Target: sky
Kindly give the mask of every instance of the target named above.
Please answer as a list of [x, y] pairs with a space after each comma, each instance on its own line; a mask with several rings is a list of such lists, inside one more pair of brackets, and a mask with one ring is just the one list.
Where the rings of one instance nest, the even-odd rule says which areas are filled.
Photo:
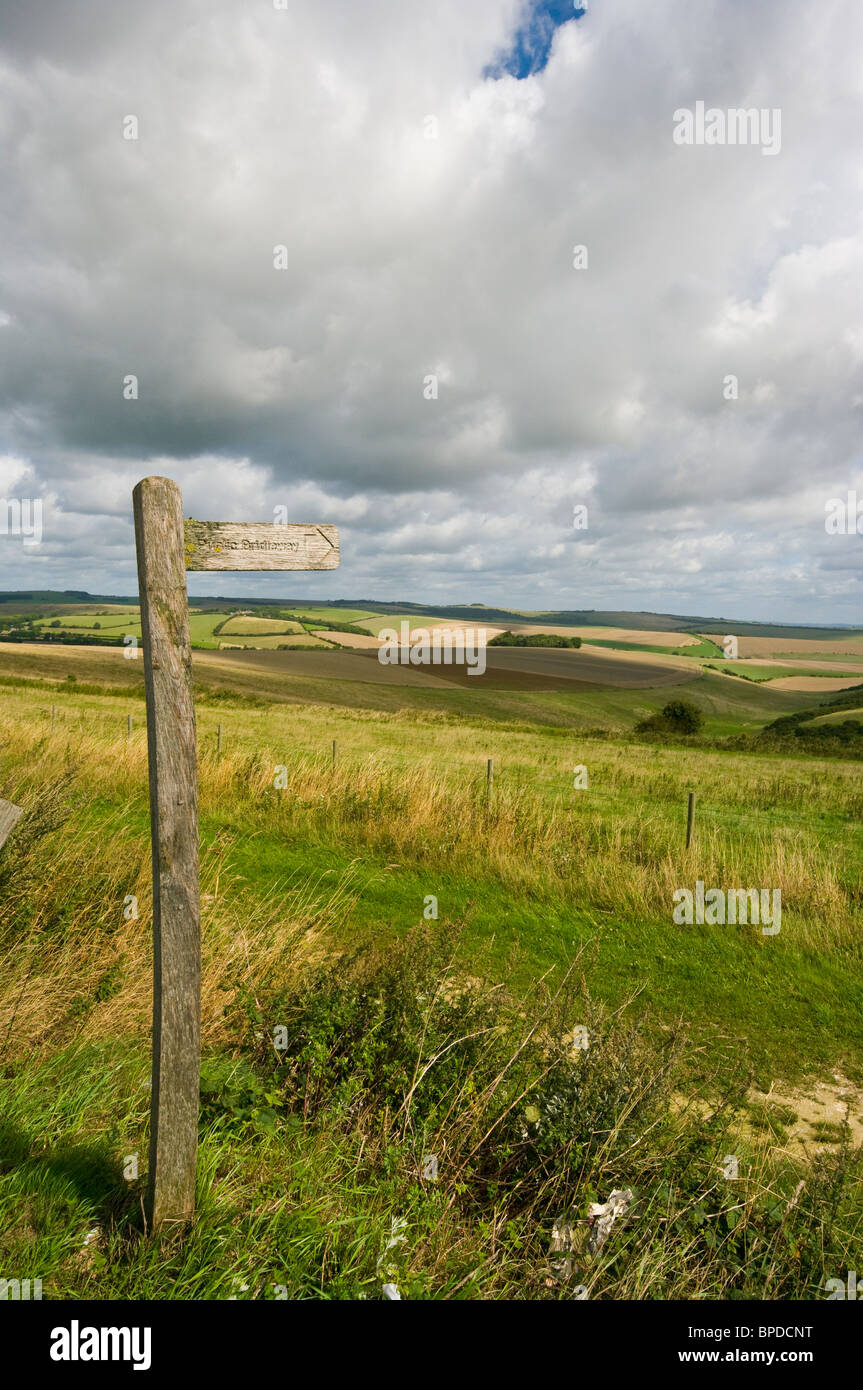
[[[340, 526], [341, 569], [323, 574], [190, 576], [190, 594], [353, 597], [546, 609], [633, 609], [808, 623], [863, 623], [862, 535], [826, 532], [826, 504], [855, 490], [863, 507], [863, 146], [863, 7], [858, 0], [593, 0], [578, 7], [521, 0], [180, 0], [0, 0], [0, 498], [42, 503], [42, 541], [15, 533], [13, 510], [0, 506], [0, 589], [76, 589], [129, 595], [137, 590], [130, 492], [141, 476], [167, 474], [182, 486], [186, 514], [213, 520], [327, 522]], [[698, 108], [763, 112], [750, 143], [681, 143], [682, 116]]]

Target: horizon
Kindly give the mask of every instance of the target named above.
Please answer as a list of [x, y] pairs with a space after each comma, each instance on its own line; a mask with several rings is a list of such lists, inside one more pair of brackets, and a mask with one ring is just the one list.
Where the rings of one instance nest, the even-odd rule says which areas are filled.
[[[289, 608], [320, 606], [349, 606], [373, 605], [401, 611], [410, 607], [433, 618], [436, 610], [453, 611], [474, 608], [492, 614], [497, 612], [513, 616], [561, 618], [578, 617], [581, 625], [590, 626], [585, 620], [588, 614], [604, 618], [649, 617], [681, 620], [685, 623], [721, 623], [739, 627], [778, 627], [862, 631], [863, 624], [784, 622], [776, 619], [731, 617], [721, 614], [694, 614], [646, 609], [533, 609], [526, 606], [484, 604], [479, 601], [464, 601], [445, 604], [401, 598], [394, 599], [374, 598], [365, 595], [332, 597], [308, 596], [260, 596], [236, 594], [195, 594], [188, 592], [190, 607], [203, 598], [209, 603], [274, 605]], [[0, 603], [13, 600], [60, 604], [73, 598], [83, 604], [110, 603], [137, 604], [139, 600], [137, 589], [131, 594], [97, 593], [71, 588], [63, 590], [0, 590]], [[49, 598], [40, 598], [39, 593], [48, 594]]]

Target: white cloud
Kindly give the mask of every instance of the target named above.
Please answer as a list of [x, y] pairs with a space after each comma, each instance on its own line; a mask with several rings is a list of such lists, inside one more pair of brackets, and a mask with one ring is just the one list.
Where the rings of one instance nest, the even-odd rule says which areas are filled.
[[[38, 583], [129, 592], [134, 585], [130, 487], [146, 472], [170, 473], [194, 515], [263, 519], [280, 503], [297, 519], [337, 521], [343, 528], [341, 571], [291, 578], [291, 592], [596, 607], [631, 606], [835, 621], [860, 620], [860, 563], [823, 530], [823, 502], [859, 477], [863, 271], [859, 154], [863, 12], [855, 0], [830, 0], [805, 12], [783, 0], [616, 0], [559, 29], [547, 68], [524, 81], [481, 75], [509, 43], [523, 8], [514, 0], [292, 4], [288, 13], [214, 0], [121, 7], [98, 0], [31, 6], [0, 0], [0, 177], [6, 194], [0, 272], [0, 443], [19, 471], [0, 472], [0, 486], [52, 497]], [[755, 148], [674, 146], [672, 112], [700, 100], [721, 107], [782, 107], [782, 153], [765, 160]], [[0, 586], [24, 588], [21, 551], [0, 543]], [[573, 503], [589, 505], [589, 531], [572, 532]], [[122, 118], [138, 115], [139, 141], [122, 140]], [[589, 270], [572, 269], [572, 247], [589, 247]], [[123, 401], [122, 380], [138, 374], [139, 400]], [[273, 270], [274, 245], [288, 245], [289, 270]], [[438, 374], [439, 400], [424, 400], [423, 379]], [[739, 377], [739, 400], [723, 399], [726, 375]], [[256, 592], [282, 592], [283, 580], [264, 577]]]

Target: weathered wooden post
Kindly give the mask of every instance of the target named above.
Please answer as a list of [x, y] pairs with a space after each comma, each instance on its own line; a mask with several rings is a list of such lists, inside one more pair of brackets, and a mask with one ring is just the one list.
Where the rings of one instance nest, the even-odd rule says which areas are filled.
[[16, 823], [23, 813], [23, 809], [5, 800], [0, 800], [0, 848], [4, 844]]
[[52, 725], [52, 731], [54, 727], [56, 722], [57, 709], [56, 705], [52, 705], [52, 711], [51, 715]]
[[493, 759], [489, 758], [487, 761], [487, 794], [490, 799], [493, 787], [494, 775]]
[[692, 836], [694, 821], [695, 803], [696, 797], [695, 793], [690, 791], [688, 797], [687, 827], [686, 832], [686, 848], [689, 848]]
[[151, 1115], [147, 1208], [151, 1227], [189, 1221], [194, 1211], [200, 1072], [200, 913], [195, 722], [185, 570], [315, 570], [335, 568], [339, 562], [337, 529], [333, 526], [183, 522], [180, 488], [168, 478], [150, 477], [139, 482], [133, 492], [145, 674], [153, 876], [154, 995]]
[[147, 1206], [151, 1226], [188, 1221], [194, 1209], [200, 1070], [200, 908], [199, 893], [196, 748], [181, 491], [169, 478], [149, 477], [138, 483], [133, 493], [144, 660], [152, 846], [154, 983], [152, 1084]]
[[336, 767], [338, 747], [337, 742], [335, 739], [332, 742], [332, 761], [333, 767]]
[[217, 735], [216, 748], [217, 754], [221, 754], [222, 744], [222, 725], [218, 723], [217, 730]]

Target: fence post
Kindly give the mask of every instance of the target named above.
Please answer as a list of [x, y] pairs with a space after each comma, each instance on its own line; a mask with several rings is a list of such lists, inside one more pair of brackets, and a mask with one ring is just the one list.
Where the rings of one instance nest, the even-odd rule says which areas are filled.
[[132, 736], [133, 726], [133, 717], [130, 713], [127, 717], [127, 735], [130, 740]]
[[217, 750], [216, 748], [217, 754], [221, 754], [222, 744], [222, 725], [218, 723], [217, 730]]
[[335, 768], [337, 760], [338, 745], [335, 739], [332, 742], [332, 763]]
[[188, 1221], [194, 1210], [200, 1075], [200, 911], [195, 728], [181, 492], [169, 478], [149, 477], [138, 483], [133, 492], [146, 693], [153, 874], [154, 993], [151, 1116], [147, 1205], [151, 1227]]
[[494, 774], [493, 759], [489, 758], [487, 761], [487, 791], [489, 798], [491, 795], [494, 779]]
[[691, 841], [693, 829], [696, 794], [690, 791], [688, 798], [687, 827], [686, 832], [686, 848], [689, 848]]

